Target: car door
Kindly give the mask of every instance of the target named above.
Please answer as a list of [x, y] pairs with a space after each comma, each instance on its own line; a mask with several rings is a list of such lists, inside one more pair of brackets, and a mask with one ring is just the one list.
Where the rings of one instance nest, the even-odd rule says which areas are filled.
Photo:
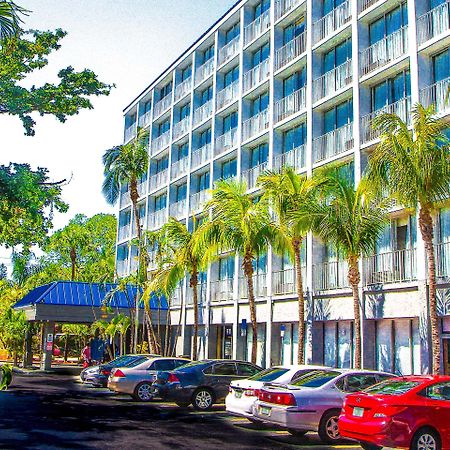
[[147, 369], [148, 378], [153, 381], [155, 379], [157, 371], [161, 371], [165, 372], [174, 370], [175, 367], [174, 360], [170, 359], [163, 359], [161, 360], [157, 360], [153, 362], [151, 366]]
[[250, 364], [244, 363], [236, 363], [238, 372], [237, 377], [240, 378], [247, 378], [251, 377], [255, 375], [261, 371], [261, 369]]
[[341, 377], [336, 383], [338, 397], [342, 403], [347, 394], [351, 393], [358, 392], [371, 386], [377, 383], [378, 381], [376, 374], [352, 373]]
[[221, 362], [213, 365], [211, 374], [206, 374], [205, 376], [208, 380], [208, 384], [213, 388], [217, 399], [223, 398], [227, 395], [230, 382], [234, 379], [238, 377], [238, 374], [236, 364], [233, 362]]

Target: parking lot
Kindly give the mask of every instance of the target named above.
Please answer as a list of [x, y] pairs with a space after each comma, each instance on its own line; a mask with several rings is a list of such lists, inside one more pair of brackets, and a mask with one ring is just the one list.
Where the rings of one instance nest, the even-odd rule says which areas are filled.
[[310, 433], [300, 440], [283, 431], [272, 429], [261, 430], [246, 420], [227, 416], [222, 405], [215, 406], [211, 412], [197, 412], [190, 408], [183, 409], [169, 403], [135, 403], [130, 397], [113, 395], [106, 389], [100, 389], [81, 384], [76, 376], [56, 374], [33, 374], [29, 375], [16, 375], [9, 391], [0, 393], [0, 449], [18, 448], [22, 449], [91, 448], [106, 448], [197, 449], [271, 449], [275, 448], [298, 449], [360, 449], [358, 445], [344, 443], [336, 446], [326, 446], [320, 443], [316, 434]]

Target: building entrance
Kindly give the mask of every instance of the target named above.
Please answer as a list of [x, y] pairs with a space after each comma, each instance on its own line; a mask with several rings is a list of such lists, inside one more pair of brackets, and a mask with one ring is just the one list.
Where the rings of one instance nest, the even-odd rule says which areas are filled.
[[222, 359], [232, 359], [233, 349], [233, 331], [232, 326], [222, 326], [224, 327], [219, 327], [218, 331], [217, 342], [217, 358]]

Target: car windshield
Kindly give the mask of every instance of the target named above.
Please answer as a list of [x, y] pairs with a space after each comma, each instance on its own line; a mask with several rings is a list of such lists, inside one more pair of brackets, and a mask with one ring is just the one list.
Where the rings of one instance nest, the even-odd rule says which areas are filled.
[[385, 395], [400, 395], [404, 394], [420, 384], [416, 381], [398, 380], [386, 380], [371, 387], [364, 390], [364, 392], [372, 394]]
[[314, 371], [298, 378], [289, 384], [296, 386], [315, 388], [320, 387], [329, 381], [337, 377], [341, 373], [336, 371]]
[[273, 368], [269, 368], [262, 371], [249, 378], [249, 380], [265, 382], [270, 382], [275, 380], [287, 372], [288, 372], [288, 369], [279, 367], [275, 367]]

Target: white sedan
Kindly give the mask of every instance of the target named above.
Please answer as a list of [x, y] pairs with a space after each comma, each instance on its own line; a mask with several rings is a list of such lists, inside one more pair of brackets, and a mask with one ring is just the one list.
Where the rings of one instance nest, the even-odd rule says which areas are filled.
[[235, 380], [230, 383], [229, 392], [225, 400], [226, 407], [226, 411], [232, 415], [245, 417], [251, 420], [252, 416], [252, 409], [253, 405], [258, 398], [259, 390], [267, 383], [288, 384], [293, 380], [312, 371], [325, 368], [323, 366], [307, 365], [282, 365], [269, 368], [262, 371], [248, 379]]

